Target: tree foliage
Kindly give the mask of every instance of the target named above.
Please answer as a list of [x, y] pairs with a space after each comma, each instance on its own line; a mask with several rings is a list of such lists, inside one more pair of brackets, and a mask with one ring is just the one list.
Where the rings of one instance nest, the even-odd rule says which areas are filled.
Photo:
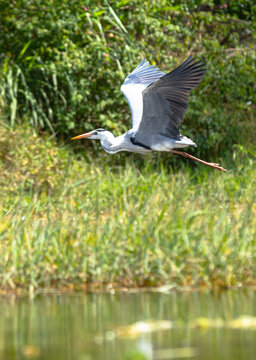
[[38, 129], [46, 128], [60, 136], [64, 136], [98, 127], [104, 127], [119, 133], [130, 128], [130, 113], [125, 100], [120, 92], [120, 87], [125, 77], [144, 57], [167, 72], [192, 54], [206, 63], [208, 71], [201, 85], [192, 93], [182, 132], [196, 140], [202, 152], [212, 151], [217, 154], [222, 151], [231, 150], [234, 144], [253, 141], [255, 105], [256, 101], [255, 76], [256, 5], [253, 0], [234, 1], [208, 0], [179, 1], [173, 0], [144, 1], [126, 0], [115, 1], [45, 0], [22, 0], [12, 1], [2, 0], [0, 7], [0, 75], [1, 81], [0, 104], [2, 113], [12, 125], [19, 119], [25, 119]]

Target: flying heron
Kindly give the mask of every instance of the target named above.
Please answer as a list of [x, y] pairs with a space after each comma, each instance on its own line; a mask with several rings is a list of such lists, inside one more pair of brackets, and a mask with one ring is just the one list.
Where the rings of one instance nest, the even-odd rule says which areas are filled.
[[216, 163], [210, 163], [197, 158], [185, 152], [174, 150], [190, 146], [197, 146], [192, 140], [180, 133], [180, 126], [183, 121], [185, 112], [188, 105], [189, 92], [196, 87], [200, 82], [206, 71], [204, 65], [191, 56], [177, 68], [166, 74], [144, 59], [126, 78], [120, 89], [126, 98], [130, 107], [132, 115], [132, 128], [123, 135], [116, 137], [109, 131], [101, 128], [92, 131], [72, 138], [73, 139], [82, 139], [84, 138], [100, 140], [103, 149], [108, 153], [113, 154], [122, 151], [134, 152], [144, 154], [154, 151], [166, 151], [181, 155], [222, 171], [227, 171]]

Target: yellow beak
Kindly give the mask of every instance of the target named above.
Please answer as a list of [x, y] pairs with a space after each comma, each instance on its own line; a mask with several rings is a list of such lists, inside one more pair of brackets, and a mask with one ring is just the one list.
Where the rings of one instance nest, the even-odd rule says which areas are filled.
[[88, 138], [92, 136], [92, 132], [90, 132], [88, 133], [82, 134], [72, 138], [71, 140], [81, 139], [86, 138]]

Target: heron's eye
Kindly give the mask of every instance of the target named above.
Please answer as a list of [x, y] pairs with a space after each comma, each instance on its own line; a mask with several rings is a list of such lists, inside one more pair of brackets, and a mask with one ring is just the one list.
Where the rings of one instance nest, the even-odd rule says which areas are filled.
[[95, 130], [93, 134], [95, 135], [98, 135], [98, 132], [96, 131]]

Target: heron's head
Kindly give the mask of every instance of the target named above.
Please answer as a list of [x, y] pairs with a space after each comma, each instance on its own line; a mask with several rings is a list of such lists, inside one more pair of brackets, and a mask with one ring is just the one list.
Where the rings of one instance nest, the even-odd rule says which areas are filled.
[[103, 128], [99, 128], [87, 133], [83, 134], [77, 136], [72, 138], [72, 140], [81, 139], [85, 138], [92, 139], [104, 140], [108, 138], [109, 137], [113, 137], [113, 135], [111, 132], [104, 129]]

